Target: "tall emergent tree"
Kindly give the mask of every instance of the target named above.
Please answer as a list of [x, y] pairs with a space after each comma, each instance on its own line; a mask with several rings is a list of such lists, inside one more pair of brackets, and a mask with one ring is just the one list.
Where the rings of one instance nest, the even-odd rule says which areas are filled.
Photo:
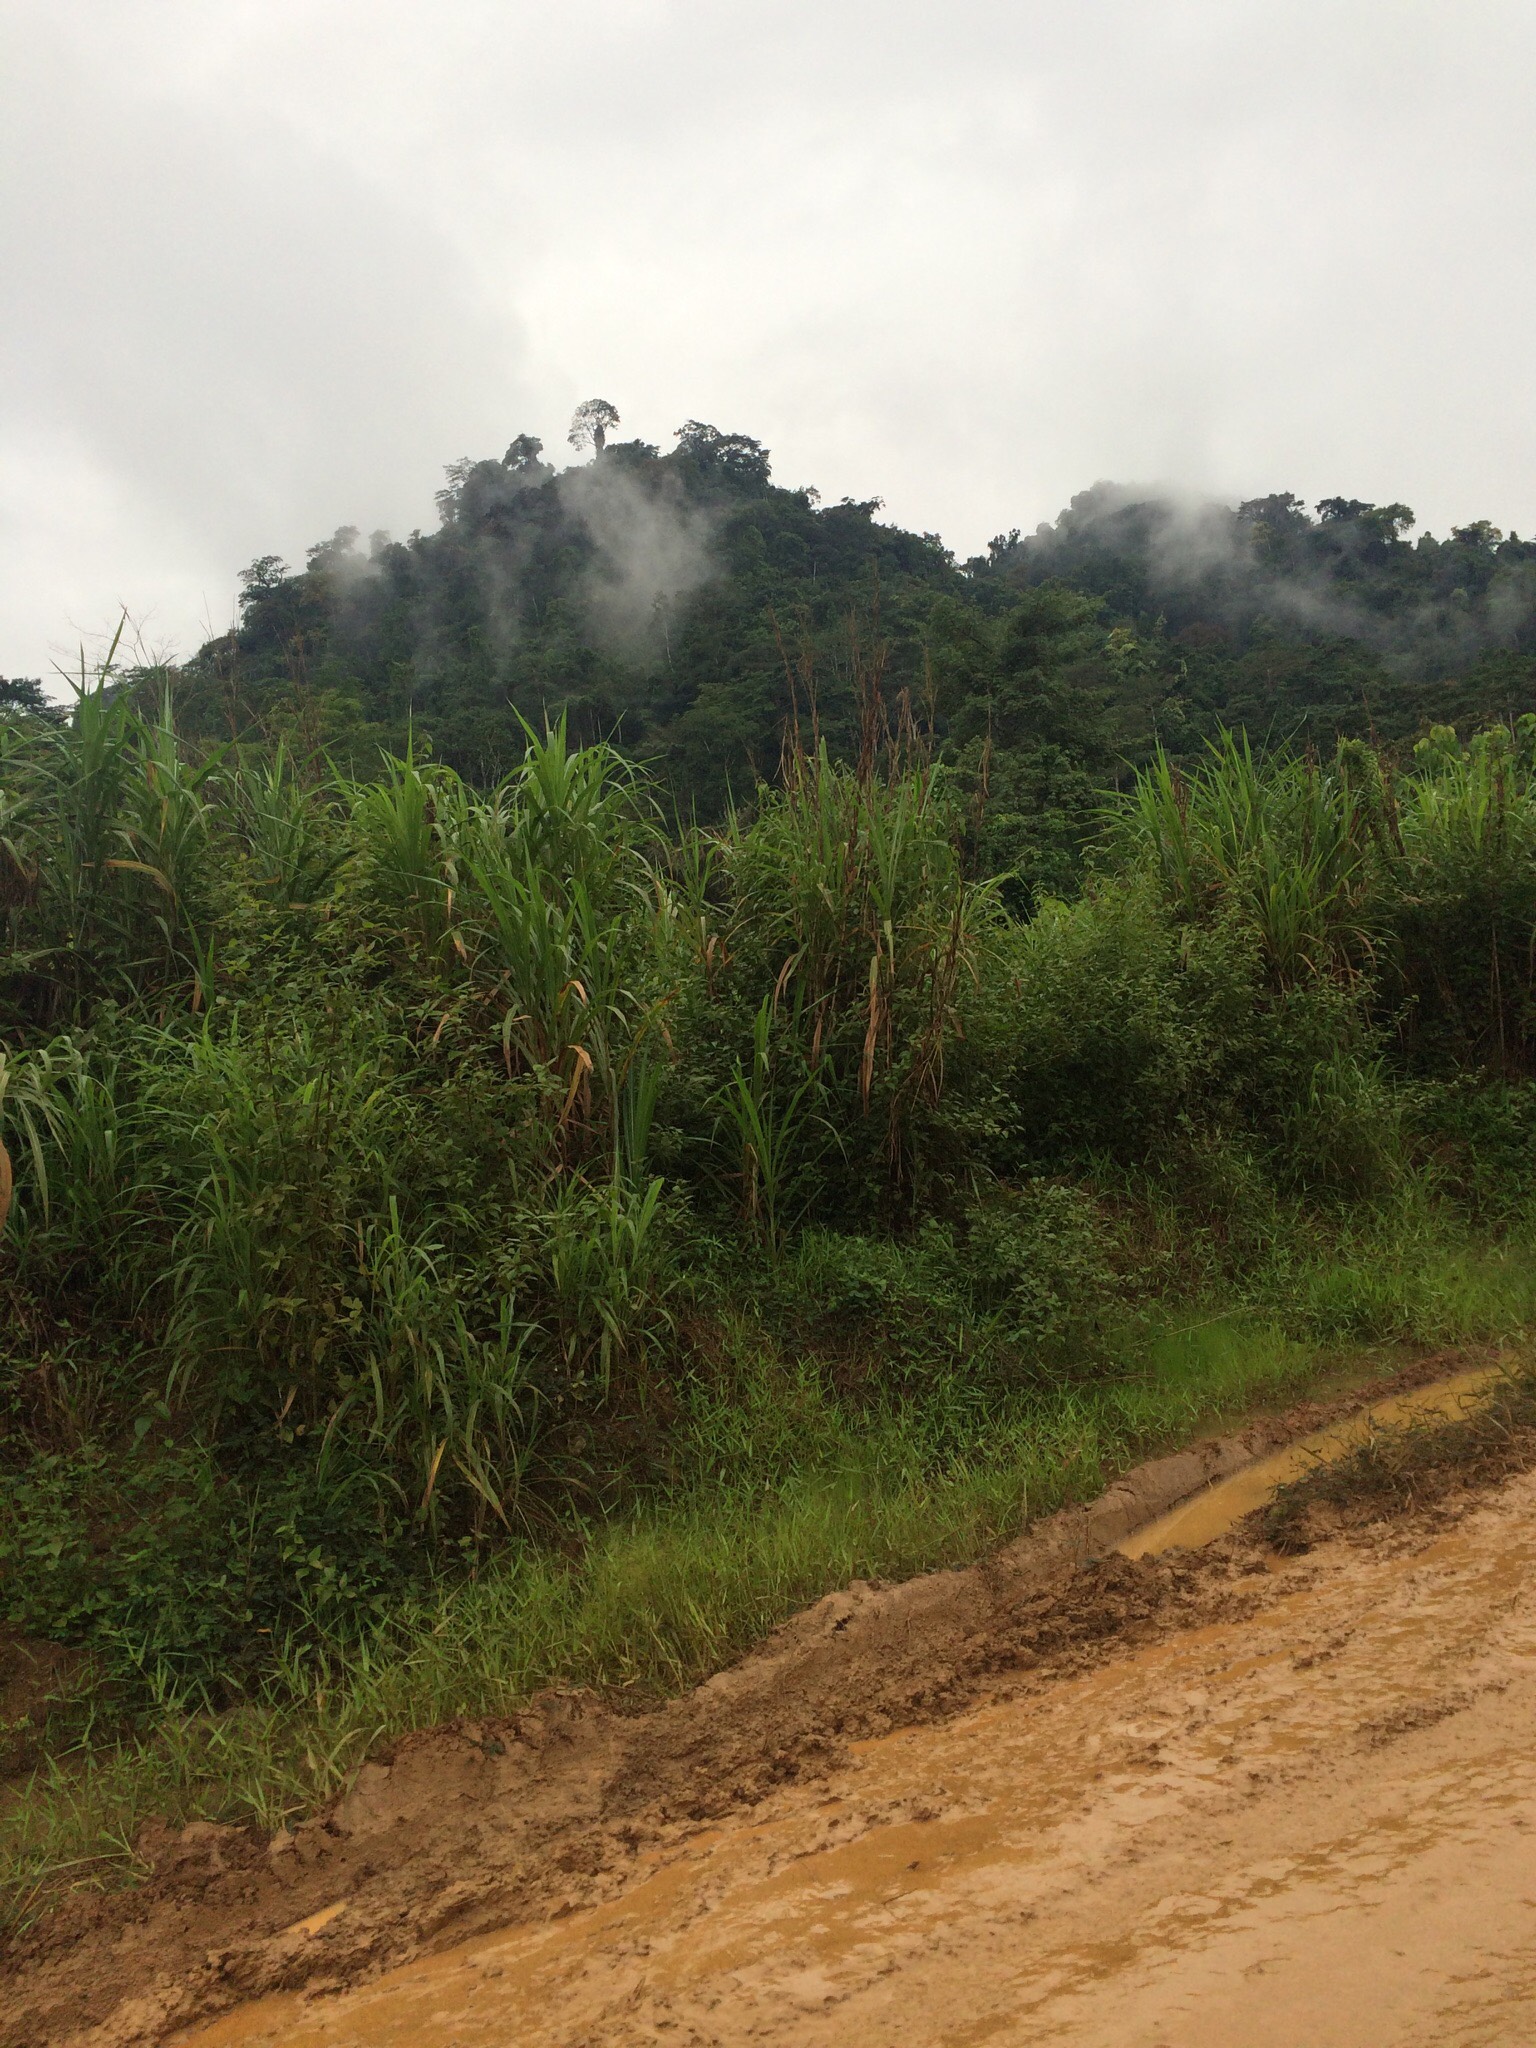
[[608, 431], [620, 424], [620, 415], [609, 401], [598, 397], [581, 402], [573, 415], [568, 440], [571, 446], [579, 451], [591, 446], [595, 456], [600, 456], [604, 450]]

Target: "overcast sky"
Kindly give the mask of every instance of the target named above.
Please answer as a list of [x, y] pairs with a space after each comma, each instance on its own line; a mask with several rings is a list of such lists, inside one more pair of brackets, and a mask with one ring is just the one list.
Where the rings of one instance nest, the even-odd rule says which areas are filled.
[[153, 647], [187, 651], [229, 619], [237, 569], [261, 552], [293, 559], [337, 526], [428, 527], [443, 464], [531, 431], [558, 449], [576, 400], [606, 396], [630, 433], [664, 444], [687, 416], [762, 438], [781, 482], [885, 499], [889, 515], [972, 552], [1001, 528], [1036, 525], [1095, 479], [1160, 480], [1237, 497], [1278, 489], [1408, 501], [1433, 529], [1479, 517], [1536, 528], [1536, 4], [1531, 0], [571, 0], [1, 0], [0, 674], [34, 674], [128, 605]]

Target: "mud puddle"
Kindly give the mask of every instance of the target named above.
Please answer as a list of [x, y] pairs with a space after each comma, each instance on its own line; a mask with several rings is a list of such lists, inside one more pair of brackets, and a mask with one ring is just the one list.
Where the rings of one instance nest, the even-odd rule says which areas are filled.
[[[1042, 1665], [1032, 1686], [946, 1722], [858, 1742], [829, 1780], [781, 1787], [743, 1816], [644, 1852], [617, 1895], [467, 1941], [347, 1991], [270, 1996], [175, 2040], [184, 2048], [404, 2048], [623, 2048], [657, 2042], [880, 2048], [1052, 2043], [1074, 2048], [1503, 2048], [1536, 2039], [1536, 1505], [1536, 1476], [1521, 1474], [1451, 1523], [1421, 1520], [1279, 1562], [1228, 1550], [1224, 1611], [1079, 1671]], [[340, 1899], [289, 1930], [314, 1971], [345, 1936], [351, 1908]]]
[[1276, 1489], [1365, 1442], [1375, 1430], [1457, 1419], [1471, 1412], [1500, 1376], [1498, 1368], [1480, 1368], [1385, 1399], [1303, 1437], [1283, 1449], [1202, 1490], [1116, 1544], [1119, 1553], [1132, 1557], [1159, 1555], [1173, 1548], [1199, 1548], [1230, 1531], [1247, 1515], [1268, 1503]]

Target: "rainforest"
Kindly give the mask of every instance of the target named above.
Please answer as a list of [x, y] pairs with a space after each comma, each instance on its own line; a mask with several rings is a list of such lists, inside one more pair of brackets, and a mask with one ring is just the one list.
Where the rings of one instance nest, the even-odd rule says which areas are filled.
[[533, 437], [449, 469], [437, 530], [401, 541], [342, 528], [296, 571], [269, 555], [243, 571], [238, 624], [178, 664], [110, 651], [62, 684], [0, 683], [0, 1611], [10, 1640], [47, 1648], [47, 1685], [4, 1694], [1, 1829], [10, 1924], [25, 1930], [62, 1891], [132, 1879], [149, 1818], [283, 1828], [320, 1809], [384, 1740], [568, 1687], [635, 1707], [685, 1691], [832, 1588], [961, 1564], [1201, 1427], [1296, 1400], [1363, 1358], [1508, 1337], [1536, 1320], [1536, 545], [1481, 522], [1413, 541], [1409, 507], [1277, 494], [1230, 507], [1096, 484], [1052, 524], [967, 561], [859, 503], [778, 486], [758, 441], [691, 421], [671, 451], [599, 438], [591, 459], [557, 471]]

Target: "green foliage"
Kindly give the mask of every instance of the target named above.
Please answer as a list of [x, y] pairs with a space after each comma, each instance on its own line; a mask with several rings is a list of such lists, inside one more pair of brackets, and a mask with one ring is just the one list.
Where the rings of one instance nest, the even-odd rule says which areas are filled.
[[10, 952], [0, 971], [0, 1017], [9, 1029], [67, 1021], [106, 996], [129, 1001], [157, 994], [167, 998], [183, 982], [202, 992], [207, 970], [209, 808], [204, 790], [218, 757], [193, 760], [178, 742], [167, 695], [152, 716], [140, 712], [128, 692], [110, 690], [110, 657], [94, 681], [82, 673], [71, 723], [38, 720], [24, 730], [0, 730], [4, 877], [0, 898], [9, 922]]
[[315, 792], [300, 781], [287, 746], [280, 740], [270, 754], [239, 763], [229, 780], [229, 796], [235, 831], [247, 854], [246, 885], [259, 900], [280, 911], [303, 912], [322, 902], [350, 853]]
[[293, 1638], [357, 1643], [378, 1627], [409, 1585], [409, 1537], [364, 1468], [319, 1473], [311, 1462], [273, 1462], [234, 1481], [222, 1475], [202, 1444], [139, 1446], [114, 1460], [98, 1446], [39, 1456], [5, 1492], [0, 1508], [0, 1568], [6, 1577], [8, 1621], [25, 1632], [90, 1643], [102, 1672], [126, 1698], [219, 1707], [238, 1697], [271, 1666], [274, 1643]]
[[1527, 713], [1511, 729], [1493, 725], [1463, 745], [1449, 729], [1437, 726], [1415, 750], [1417, 772], [1390, 788], [1379, 845], [1392, 882], [1393, 961], [1419, 1055], [1443, 1066], [1486, 1062], [1511, 1075], [1529, 1071], [1536, 1044], [1536, 956], [1530, 940], [1536, 925], [1536, 715]]
[[[88, 1647], [118, 1726], [159, 1715], [143, 1753], [182, 1787], [222, 1770], [184, 1708], [231, 1730], [225, 1811], [312, 1799], [376, 1729], [564, 1678], [655, 1687], [683, 1683], [839, 1574], [959, 1559], [1210, 1407], [1296, 1384], [1312, 1345], [1501, 1328], [1536, 1309], [1518, 1254], [1530, 1218], [1533, 749], [1526, 726], [1433, 739], [1406, 762], [1350, 743], [1330, 760], [1264, 756], [1238, 735], [1182, 760], [1155, 751], [1127, 794], [1072, 812], [1091, 848], [1082, 888], [1060, 895], [977, 872], [985, 809], [866, 645], [847, 684], [844, 758], [823, 725], [719, 823], [663, 832], [653, 786], [614, 745], [551, 724], [485, 785], [408, 740], [369, 777], [336, 775], [294, 741], [207, 748], [107, 676], [83, 683], [71, 719], [0, 723], [5, 917], [0, 1123], [17, 1184], [0, 1254], [0, 1561], [7, 1624]], [[1095, 609], [1053, 588], [976, 640], [1041, 720], [1053, 662], [1094, 663]], [[1177, 1301], [1202, 1325], [1236, 1299], [1253, 1311], [1243, 1339], [1159, 1337]], [[741, 454], [699, 442], [721, 490], [756, 491]]]
[[719, 960], [707, 975], [706, 1012], [682, 1020], [701, 1065], [716, 1057], [722, 1012], [754, 1046], [750, 1074], [738, 1064], [719, 1094], [737, 1143], [747, 1216], [772, 1207], [771, 1238], [782, 1225], [780, 1190], [804, 1214], [805, 1198], [788, 1194], [797, 1171], [813, 1164], [823, 1201], [836, 1191], [849, 1215], [864, 1213], [885, 1194], [910, 1199], [920, 1185], [959, 1166], [944, 1103], [966, 1093], [970, 1082], [967, 1031], [999, 925], [994, 888], [964, 880], [957, 844], [958, 828], [939, 774], [898, 733], [886, 753], [873, 741], [856, 767], [838, 767], [824, 747], [792, 757], [782, 790], [763, 793], [751, 823], [735, 815], [722, 837], [719, 860]]
[[1234, 907], [1260, 940], [1267, 973], [1281, 989], [1318, 976], [1351, 977], [1373, 953], [1366, 894], [1370, 840], [1349, 780], [1306, 759], [1260, 768], [1247, 735], [1225, 733], [1194, 772], [1185, 776], [1161, 752], [1136, 781], [1127, 827], [1153, 864], [1166, 898], [1184, 923], [1201, 924], [1218, 905]]
[[93, 1675], [57, 1713], [81, 1753], [49, 1762], [5, 1824], [24, 1889], [52, 1864], [116, 1851], [148, 1808], [277, 1820], [332, 1792], [380, 1731], [513, 1704], [552, 1681], [665, 1691], [705, 1673], [829, 1584], [961, 1560], [1201, 1418], [1298, 1390], [1327, 1365], [1315, 1347], [1498, 1335], [1536, 1319], [1531, 1167], [1536, 1126], [1536, 724], [1530, 715], [1536, 548], [1479, 524], [1409, 544], [1406, 508], [1279, 497], [1193, 512], [1099, 488], [1029, 540], [1007, 535], [968, 565], [858, 505], [776, 488], [760, 444], [690, 420], [671, 453], [608, 441], [605, 415], [590, 464], [557, 474], [531, 439], [451, 469], [438, 532], [362, 554], [344, 527], [296, 575], [266, 556], [244, 575], [240, 626], [174, 675], [82, 669], [67, 713], [26, 685], [0, 685], [0, 1165], [16, 1184], [0, 1243], [0, 1608], [7, 1625], [83, 1646]]
[[1158, 746], [1191, 768], [1223, 729], [1241, 730], [1260, 754], [1299, 742], [1327, 758], [1340, 737], [1399, 746], [1449, 719], [1463, 735], [1528, 708], [1536, 675], [1536, 545], [1475, 520], [1442, 540], [1418, 536], [1406, 507], [1330, 497], [1311, 514], [1289, 493], [1231, 506], [1178, 504], [1102, 484], [1078, 496], [1052, 527], [997, 537], [985, 555], [960, 564], [934, 539], [880, 521], [878, 501], [819, 505], [814, 492], [775, 486], [767, 451], [750, 437], [689, 420], [667, 455], [641, 442], [593, 444], [594, 460], [557, 473], [533, 437], [519, 434], [502, 457], [451, 464], [437, 531], [360, 550], [354, 527], [313, 548], [301, 573], [266, 555], [244, 572], [240, 630], [201, 649], [178, 679], [185, 716], [202, 736], [287, 739], [299, 760], [330, 756], [371, 776], [377, 751], [432, 753], [484, 788], [520, 759], [526, 730], [566, 719], [575, 738], [605, 738], [656, 767], [684, 814], [717, 822], [748, 795], [799, 726], [843, 762], [859, 756], [869, 675], [908, 703], [969, 796], [968, 847], [983, 874], [1008, 870], [1015, 907], [1076, 887], [1099, 787], [1147, 765]]
[[448, 772], [419, 766], [410, 751], [403, 760], [386, 756], [380, 780], [359, 785], [351, 796], [351, 837], [358, 850], [364, 885], [380, 915], [392, 923], [430, 966], [448, 941], [452, 907], [452, 879], [457, 848], [454, 826], [461, 812], [459, 779]]
[[749, 1070], [738, 1060], [726, 1084], [715, 1097], [723, 1127], [732, 1133], [739, 1162], [742, 1216], [774, 1253], [781, 1249], [788, 1222], [798, 1219], [811, 1198], [807, 1182], [820, 1164], [825, 1145], [813, 1148], [805, 1142], [806, 1125], [816, 1122], [831, 1136], [832, 1128], [812, 1107], [818, 1095], [819, 1073], [807, 1065], [787, 1093], [778, 1085], [770, 1048], [773, 1021], [771, 999], [765, 996], [753, 1020], [753, 1046]]
[[525, 762], [494, 805], [475, 809], [467, 867], [475, 892], [467, 910], [481, 965], [496, 976], [497, 1001], [505, 1001], [501, 1040], [506, 1060], [537, 1080], [567, 1144], [575, 1135], [617, 1162], [626, 1107], [644, 1085], [637, 1069], [656, 1013], [650, 962], [656, 950], [655, 920], [668, 912], [667, 894], [644, 854], [648, 830], [631, 778], [614, 751], [602, 744], [571, 752], [562, 723], [540, 740], [531, 738]]

